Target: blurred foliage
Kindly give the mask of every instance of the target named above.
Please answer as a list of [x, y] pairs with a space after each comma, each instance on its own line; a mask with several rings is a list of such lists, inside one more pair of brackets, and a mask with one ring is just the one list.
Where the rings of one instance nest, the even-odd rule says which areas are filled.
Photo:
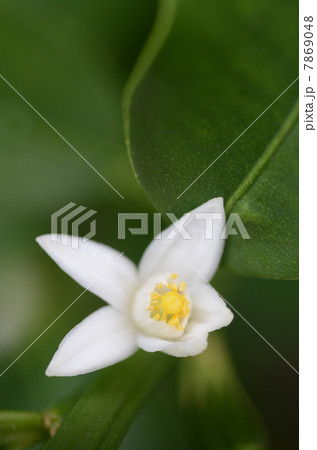
[[[123, 251], [136, 262], [152, 236], [127, 236], [126, 240], [117, 240], [117, 212], [153, 211], [153, 207], [136, 181], [127, 158], [122, 131], [121, 102], [123, 87], [149, 33], [155, 18], [157, 2], [153, 0], [118, 1], [30, 0], [2, 0], [0, 7], [0, 29], [1, 73], [128, 200], [121, 199], [63, 141], [0, 79], [0, 143], [1, 155], [0, 180], [2, 217], [0, 224], [1, 261], [0, 266], [0, 357], [2, 371], [82, 292], [81, 288], [61, 271], [35, 244], [34, 237], [50, 231], [50, 215], [70, 201], [97, 210], [97, 239]], [[246, 390], [266, 423], [272, 449], [288, 450], [297, 448], [297, 375], [242, 321], [237, 317], [225, 333], [235, 366]], [[83, 318], [102, 305], [102, 301], [88, 292], [0, 378], [0, 409], [43, 411], [80, 392], [101, 376], [97, 373], [71, 378], [46, 378], [44, 371], [62, 337]], [[215, 280], [215, 287], [295, 366], [297, 357], [297, 283], [243, 278], [221, 270]], [[146, 403], [131, 426], [121, 445], [121, 449], [146, 448], [190, 448], [189, 428], [184, 425], [183, 413], [178, 407], [178, 369], [175, 369]], [[246, 22], [253, 21], [256, 37], [260, 37], [259, 18], [251, 15]], [[221, 425], [225, 434], [231, 425], [224, 420]], [[236, 1], [236, 8], [243, 8], [243, 3]], [[285, 14], [292, 14], [291, 8], [285, 8]], [[266, 3], [260, 2], [263, 14]], [[270, 94], [276, 95], [272, 84]], [[191, 365], [195, 360], [183, 361]], [[195, 428], [195, 417], [190, 425]]]
[[220, 337], [213, 333], [209, 338], [208, 349], [196, 358], [187, 358], [182, 364], [179, 379], [179, 390], [181, 414], [183, 418], [183, 425], [187, 432], [192, 448], [206, 449], [213, 448], [220, 450], [233, 449], [231, 450], [245, 449], [262, 450], [267, 447], [265, 432], [259, 416], [237, 379], [235, 371], [230, 363], [230, 359], [225, 346]]

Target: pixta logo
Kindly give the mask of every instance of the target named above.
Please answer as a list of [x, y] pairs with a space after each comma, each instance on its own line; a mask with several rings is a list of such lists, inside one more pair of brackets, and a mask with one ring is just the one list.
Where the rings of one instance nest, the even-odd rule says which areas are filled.
[[[220, 239], [227, 239], [229, 235], [239, 235], [244, 239], [250, 239], [250, 236], [238, 213], [232, 213], [228, 216], [227, 221], [223, 220], [222, 213], [218, 212], [193, 212], [185, 214], [179, 221], [174, 213], [166, 213], [167, 218], [169, 219], [172, 225], [168, 235], [164, 237], [168, 240], [173, 240], [177, 234], [185, 240], [191, 240], [192, 238], [188, 229], [186, 228], [186, 224], [193, 220], [201, 221], [204, 226], [205, 240], [213, 239], [213, 227], [217, 226], [217, 222], [226, 223], [223, 227]], [[158, 240], [162, 238], [162, 213], [153, 213], [153, 228], [149, 231], [149, 213], [118, 213], [118, 239], [126, 239], [127, 230], [134, 235], [142, 235], [153, 234], [154, 239]], [[132, 221], [139, 226], [127, 227], [128, 220], [131, 226]]]
[[[78, 237], [80, 225], [89, 220], [89, 219], [98, 212], [91, 209], [86, 212], [87, 208], [83, 206], [77, 206], [75, 203], [71, 202], [51, 215], [51, 239], [56, 242], [60, 241], [62, 245], [70, 245], [74, 249], [79, 249], [80, 242], [84, 243], [96, 235], [96, 220], [90, 221], [90, 231], [83, 237]], [[68, 236], [68, 230], [71, 224], [71, 232]], [[58, 234], [59, 224], [60, 222], [60, 234]]]

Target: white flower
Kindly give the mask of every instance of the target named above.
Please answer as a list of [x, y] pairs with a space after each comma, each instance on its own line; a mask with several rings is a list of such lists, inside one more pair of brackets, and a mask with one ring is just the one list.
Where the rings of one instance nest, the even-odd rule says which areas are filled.
[[[193, 239], [185, 239], [175, 232], [177, 223], [163, 231], [160, 239], [154, 239], [144, 252], [138, 268], [125, 256], [107, 246], [90, 240], [80, 245], [79, 249], [74, 249], [53, 240], [51, 235], [40, 236], [36, 239], [40, 245], [62, 269], [81, 285], [106, 301], [110, 305], [102, 307], [90, 315], [69, 332], [61, 343], [46, 371], [47, 376], [71, 376], [91, 372], [116, 363], [130, 356], [139, 348], [149, 352], [159, 351], [178, 357], [194, 356], [206, 350], [208, 333], [227, 325], [233, 320], [233, 315], [219, 295], [204, 281], [212, 278], [219, 264], [223, 250], [224, 240], [220, 239], [225, 223], [225, 217], [222, 198], [215, 198], [202, 205], [187, 215], [184, 226]], [[195, 212], [221, 213], [222, 220], [213, 220], [213, 239], [205, 239], [205, 221], [196, 219]]]

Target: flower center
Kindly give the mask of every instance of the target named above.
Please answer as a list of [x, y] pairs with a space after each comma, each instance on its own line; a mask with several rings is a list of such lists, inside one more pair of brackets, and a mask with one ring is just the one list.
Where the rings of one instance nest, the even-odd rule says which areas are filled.
[[179, 330], [184, 330], [183, 325], [184, 319], [190, 314], [190, 304], [183, 292], [186, 288], [186, 283], [182, 281], [179, 282], [175, 280], [179, 277], [177, 274], [171, 274], [170, 279], [172, 281], [167, 284], [157, 283], [154, 290], [150, 295], [151, 299], [147, 309], [150, 311], [150, 317], [157, 321], [162, 321]]
[[168, 314], [177, 314], [177, 315], [181, 312], [183, 305], [183, 300], [182, 295], [173, 291], [170, 291], [166, 293], [161, 297], [161, 306], [164, 311]]

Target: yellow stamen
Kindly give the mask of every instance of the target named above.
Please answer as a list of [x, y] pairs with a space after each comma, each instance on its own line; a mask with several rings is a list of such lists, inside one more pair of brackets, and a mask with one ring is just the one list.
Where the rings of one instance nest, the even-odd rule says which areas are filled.
[[166, 323], [167, 319], [167, 316], [165, 311], [164, 311], [161, 318], [161, 321], [165, 321]]
[[182, 316], [185, 317], [187, 316], [190, 310], [188, 306], [183, 306], [181, 313]]
[[151, 296], [151, 300], [157, 300], [161, 298], [161, 293], [160, 295], [157, 291], [153, 291], [150, 295]]
[[[157, 321], [161, 321], [166, 323], [170, 326], [175, 328], [178, 330], [184, 330], [182, 325], [184, 320], [190, 313], [190, 303], [183, 293], [186, 288], [186, 283], [180, 280], [179, 286], [175, 283], [171, 282], [165, 285], [160, 282], [156, 284], [155, 289], [150, 295], [151, 300], [147, 310], [150, 311], [150, 317]], [[172, 273], [169, 279], [174, 279], [178, 278], [178, 274]]]
[[179, 317], [178, 319], [177, 315], [173, 315], [171, 319], [168, 322], [169, 325], [173, 327], [176, 327], [178, 330], [183, 329], [180, 325], [179, 322]]
[[178, 286], [174, 283], [169, 283], [168, 286], [170, 289], [176, 292], [178, 291]]
[[156, 311], [161, 309], [160, 305], [159, 304], [157, 305], [153, 305], [152, 307], [152, 311]]

